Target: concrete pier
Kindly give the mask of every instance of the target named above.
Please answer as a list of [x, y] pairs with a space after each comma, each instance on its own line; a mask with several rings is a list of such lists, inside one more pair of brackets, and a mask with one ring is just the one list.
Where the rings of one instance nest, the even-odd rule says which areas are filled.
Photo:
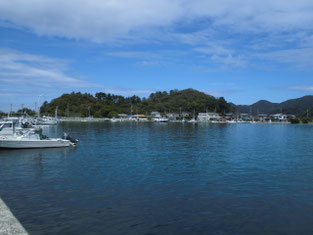
[[27, 231], [26, 231], [20, 223], [15, 217], [10, 210], [2, 200], [0, 197], [0, 235], [28, 235]]

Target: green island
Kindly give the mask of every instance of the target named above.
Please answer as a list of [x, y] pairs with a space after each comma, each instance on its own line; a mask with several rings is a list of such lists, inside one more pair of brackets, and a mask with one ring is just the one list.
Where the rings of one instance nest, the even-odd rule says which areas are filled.
[[182, 112], [195, 113], [210, 111], [215, 111], [219, 113], [235, 112], [235, 105], [228, 102], [222, 97], [216, 98], [199, 91], [191, 89], [182, 90], [160, 91], [153, 93], [152, 92], [148, 98], [141, 98], [137, 96], [126, 97], [102, 92], [96, 93], [94, 96], [88, 93], [73, 92], [69, 94], [64, 94], [58, 98], [54, 99], [50, 102], [44, 102], [40, 109], [40, 113], [46, 115], [54, 115], [57, 106], [59, 116], [72, 116], [85, 117], [92, 116], [96, 118], [107, 117], [109, 118], [116, 117], [120, 114], [134, 114], [138, 113], [147, 115], [155, 111], [160, 112], [161, 114]]

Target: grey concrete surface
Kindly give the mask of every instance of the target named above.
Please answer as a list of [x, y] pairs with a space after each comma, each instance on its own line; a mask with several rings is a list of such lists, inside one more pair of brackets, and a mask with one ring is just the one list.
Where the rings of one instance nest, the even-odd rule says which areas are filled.
[[27, 232], [20, 223], [15, 217], [7, 206], [0, 197], [0, 235], [25, 235], [29, 234]]

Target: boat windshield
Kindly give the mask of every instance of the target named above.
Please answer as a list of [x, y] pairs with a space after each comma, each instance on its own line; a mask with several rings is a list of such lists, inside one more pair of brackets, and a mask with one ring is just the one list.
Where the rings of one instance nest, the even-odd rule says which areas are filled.
[[5, 123], [1, 125], [0, 126], [0, 131], [1, 131], [5, 128], [12, 128], [12, 123]]

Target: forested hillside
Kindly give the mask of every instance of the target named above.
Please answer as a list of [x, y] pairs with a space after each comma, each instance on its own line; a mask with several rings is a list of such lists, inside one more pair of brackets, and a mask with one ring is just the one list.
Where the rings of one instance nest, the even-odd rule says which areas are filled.
[[85, 117], [90, 115], [96, 117], [111, 117], [115, 116], [119, 113], [131, 114], [131, 113], [149, 114], [154, 111], [164, 113], [185, 111], [186, 112], [192, 112], [195, 110], [196, 113], [216, 110], [217, 112], [222, 113], [230, 112], [235, 106], [225, 101], [225, 98], [216, 98], [199, 91], [192, 89], [187, 89], [183, 90], [171, 90], [170, 92], [162, 91], [153, 93], [147, 98], [142, 98], [135, 96], [127, 97], [100, 92], [95, 94], [95, 96], [87, 93], [77, 93], [65, 94], [49, 102], [46, 101], [41, 108], [41, 114], [54, 115], [57, 106], [59, 116], [78, 116]]
[[293, 114], [301, 117], [302, 116], [306, 116], [308, 110], [310, 116], [313, 116], [313, 96], [304, 96], [304, 97], [293, 99], [288, 100], [281, 103], [272, 103], [268, 101], [264, 100], [259, 101], [251, 105], [238, 105], [237, 107], [237, 111], [240, 112], [245, 113], [249, 113], [251, 112], [254, 116], [258, 113], [272, 114], [276, 113]]

